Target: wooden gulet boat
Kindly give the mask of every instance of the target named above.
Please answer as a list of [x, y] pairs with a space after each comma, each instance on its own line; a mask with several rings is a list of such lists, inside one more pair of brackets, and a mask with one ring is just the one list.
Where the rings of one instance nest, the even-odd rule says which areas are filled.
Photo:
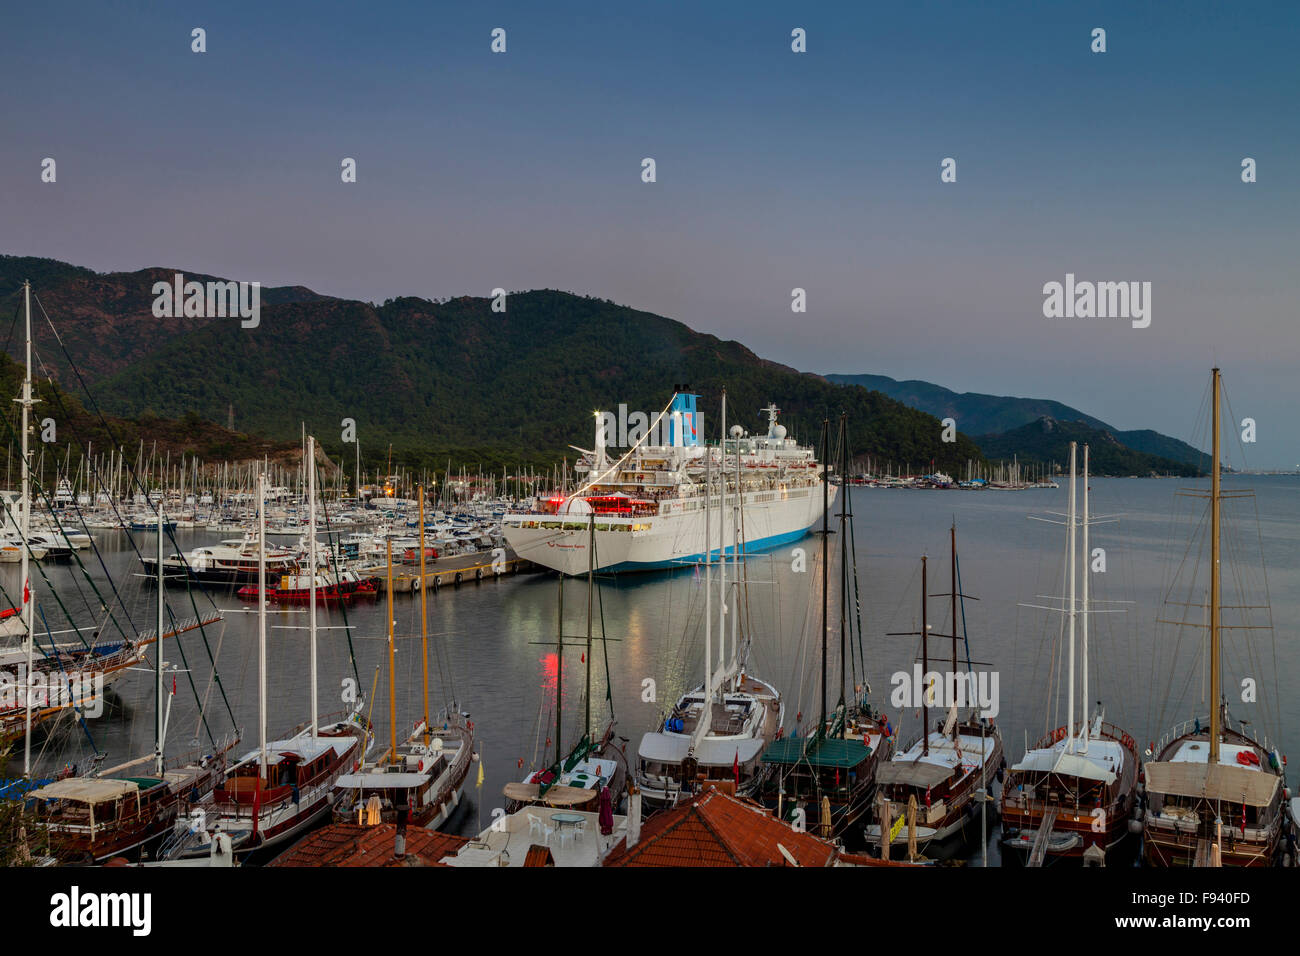
[[[1286, 812], [1285, 761], [1275, 748], [1232, 726], [1222, 687], [1222, 613], [1220, 554], [1221, 546], [1221, 504], [1226, 494], [1221, 489], [1221, 370], [1212, 369], [1212, 451], [1210, 496], [1209, 689], [1212, 711], [1207, 717], [1188, 720], [1163, 737], [1144, 769], [1143, 863], [1152, 866], [1271, 866], [1281, 860]], [[1180, 626], [1205, 626], [1184, 621], [1173, 621]]]
[[[318, 718], [318, 705], [316, 601], [309, 601], [311, 721], [274, 740], [267, 737], [266, 601], [258, 602], [259, 747], [236, 762], [216, 789], [205, 826], [180, 850], [183, 857], [207, 856], [210, 843], [220, 835], [228, 836], [236, 854], [277, 845], [295, 837], [327, 813], [340, 776], [359, 767], [371, 740], [371, 728], [361, 713], [362, 700], [342, 719]], [[265, 590], [265, 527], [266, 475], [258, 477], [259, 588]], [[312, 486], [310, 496], [314, 527], [314, 467], [308, 470]], [[314, 461], [314, 438], [309, 437], [309, 461]]]
[[[61, 860], [100, 862], [115, 856], [142, 851], [171, 832], [183, 814], [203, 807], [224, 770], [226, 756], [234, 741], [215, 748], [212, 753], [183, 757], [168, 769], [164, 756], [170, 697], [164, 710], [164, 671], [161, 640], [155, 644], [155, 746], [153, 754], [105, 770], [95, 777], [65, 777], [30, 792], [27, 797], [34, 801], [56, 857]], [[152, 760], [154, 764], [153, 776], [122, 775], [130, 767]], [[158, 587], [157, 632], [161, 634], [164, 618], [164, 590]], [[161, 554], [163, 514], [160, 506], [158, 517], [158, 546]]]
[[[599, 737], [594, 731], [591, 710], [591, 670], [593, 643], [593, 602], [596, 586], [594, 578], [595, 556], [594, 513], [589, 514], [589, 566], [587, 580], [587, 620], [584, 657], [586, 680], [583, 733], [578, 741], [566, 754], [563, 750], [563, 682], [565, 637], [564, 632], [564, 573], [558, 576], [555, 760], [547, 767], [529, 772], [522, 781], [507, 783], [504, 789], [507, 813], [512, 814], [530, 806], [589, 812], [601, 812], [602, 793], [606, 793], [610, 811], [618, 811], [628, 785], [626, 741], [615, 733], [616, 722], [612, 713]], [[602, 632], [602, 645], [607, 648], [606, 637]]]
[[[722, 397], [722, 441], [718, 482], [719, 628], [718, 667], [713, 667], [712, 613], [712, 493], [711, 455], [705, 455], [704, 589], [705, 593], [705, 682], [680, 697], [659, 728], [643, 735], [638, 751], [635, 780], [648, 811], [671, 806], [714, 785], [742, 796], [756, 796], [769, 769], [760, 760], [767, 747], [782, 734], [785, 702], [776, 687], [746, 671], [751, 634], [739, 635], [738, 593], [733, 589], [729, 616], [726, 571], [726, 533], [722, 518], [727, 500], [726, 451], [726, 395]], [[738, 505], [733, 512], [732, 549], [733, 566], [737, 563], [744, 538]], [[728, 660], [725, 622], [730, 615], [732, 639]], [[739, 449], [742, 435], [734, 432], [735, 447]]]
[[[938, 688], [930, 686], [920, 690], [922, 733], [877, 770], [876, 822], [866, 828], [867, 841], [881, 847], [884, 856], [893, 843], [904, 843], [913, 857], [922, 852], [937, 861], [955, 856], [965, 847], [976, 822], [988, 810], [989, 789], [1004, 761], [1000, 732], [991, 718], [981, 717], [972, 707], [963, 718], [958, 707], [963, 678], [969, 678], [968, 688], [976, 684], [973, 668], [963, 675], [957, 669], [957, 599], [967, 597], [958, 590], [955, 527], [951, 530], [953, 634], [931, 634], [928, 623], [927, 557], [921, 557], [921, 630], [891, 636], [921, 636], [923, 680], [930, 680], [928, 642], [931, 635], [953, 640], [951, 694], [946, 720], [934, 730], [929, 725], [931, 698]], [[904, 813], [895, 819], [893, 807], [902, 806]]]
[[[850, 547], [851, 498], [847, 483], [844, 489], [840, 518], [840, 695], [833, 712], [827, 709], [827, 666], [829, 623], [829, 476], [823, 472], [821, 655], [821, 715], [811, 735], [796, 734], [776, 740], [765, 750], [761, 761], [772, 769], [762, 785], [762, 802], [782, 819], [794, 822], [800, 818], [805, 826], [825, 839], [840, 838], [847, 844], [860, 844], [863, 828], [870, 816], [878, 766], [893, 753], [893, 733], [884, 715], [874, 712], [864, 694], [850, 699], [847, 694], [848, 662], [849, 570], [852, 561], [856, 591], [856, 566]], [[841, 416], [840, 469], [843, 475], [847, 443], [846, 418]], [[823, 461], [829, 461], [829, 421], [824, 421]]]
[[1100, 708], [1091, 719], [1084, 713], [1076, 724], [1075, 689], [1075, 640], [1076, 618], [1081, 629], [1082, 688], [1080, 698], [1085, 709], [1090, 698], [1088, 688], [1088, 620], [1092, 610], [1089, 599], [1089, 569], [1088, 447], [1084, 445], [1082, 529], [1082, 600], [1076, 604], [1076, 487], [1076, 443], [1071, 442], [1067, 544], [1069, 581], [1064, 611], [1068, 622], [1068, 661], [1067, 724], [1047, 734], [1006, 774], [1001, 799], [1003, 847], [1021, 857], [1029, 866], [1040, 866], [1051, 860], [1072, 859], [1103, 864], [1107, 854], [1115, 854], [1131, 833], [1139, 761], [1135, 742], [1126, 732], [1104, 721]]
[[[389, 823], [408, 824], [421, 827], [437, 827], [446, 821], [459, 805], [461, 787], [476, 756], [474, 748], [473, 723], [456, 706], [454, 700], [446, 701], [441, 729], [431, 726], [428, 680], [429, 668], [427, 617], [427, 589], [420, 587], [423, 680], [423, 719], [404, 742], [397, 742], [397, 723], [392, 572], [392, 540], [387, 543], [390, 728], [389, 748], [375, 761], [366, 761], [357, 771], [340, 776], [335, 789], [334, 821], [368, 824]], [[419, 489], [420, 529], [420, 581], [425, 580], [424, 513], [424, 488]]]

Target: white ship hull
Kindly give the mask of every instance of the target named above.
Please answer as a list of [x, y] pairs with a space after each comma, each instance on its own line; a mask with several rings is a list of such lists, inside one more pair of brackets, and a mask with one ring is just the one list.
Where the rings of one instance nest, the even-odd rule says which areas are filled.
[[[695, 564], [704, 558], [705, 514], [702, 497], [662, 500], [659, 514], [636, 517], [595, 515], [595, 569], [610, 572], [663, 569]], [[746, 492], [743, 510], [742, 554], [776, 549], [804, 537], [812, 526], [820, 522], [823, 509], [823, 490], [818, 484], [785, 489]], [[589, 566], [588, 550], [591, 537], [588, 514], [529, 515], [508, 515], [501, 526], [508, 545], [522, 558], [569, 575], [585, 575]], [[714, 501], [710, 540], [715, 558], [722, 549], [733, 554], [736, 545], [732, 518], [735, 497], [727, 495], [720, 548], [716, 497]], [[831, 484], [828, 498], [833, 503], [837, 488]]]

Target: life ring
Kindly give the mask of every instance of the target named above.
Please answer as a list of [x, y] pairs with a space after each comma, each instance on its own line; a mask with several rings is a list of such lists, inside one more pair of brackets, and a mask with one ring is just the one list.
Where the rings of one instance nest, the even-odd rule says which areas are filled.
[[1066, 729], [1063, 727], [1058, 727], [1054, 733], [1053, 737], [1053, 741], [1056, 742], [1063, 740], [1066, 734]]

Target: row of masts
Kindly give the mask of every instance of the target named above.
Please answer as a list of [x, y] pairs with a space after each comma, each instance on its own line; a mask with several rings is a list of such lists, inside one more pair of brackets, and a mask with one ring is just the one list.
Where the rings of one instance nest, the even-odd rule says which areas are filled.
[[[114, 502], [126, 502], [146, 491], [152, 499], [160, 494], [192, 504], [202, 501], [218, 506], [236, 505], [256, 489], [259, 475], [265, 475], [272, 496], [288, 495], [300, 499], [305, 498], [308, 482], [301, 462], [288, 463], [265, 456], [259, 460], [211, 461], [192, 455], [172, 455], [170, 449], [159, 449], [156, 441], [147, 447], [142, 439], [133, 455], [117, 447], [98, 451], [90, 443], [83, 454], [71, 441], [62, 448], [42, 444], [29, 469], [29, 477], [41, 488], [66, 490], [84, 504], [87, 498], [94, 505], [103, 494]], [[406, 497], [417, 488], [435, 489], [434, 507], [449, 508], [476, 499], [520, 500], [538, 494], [563, 494], [574, 487], [574, 476], [564, 461], [546, 472], [523, 467], [512, 472], [504, 467], [500, 473], [475, 471], [448, 463], [445, 470], [395, 468], [390, 461], [382, 471], [344, 470], [341, 459], [325, 469], [333, 478], [321, 491], [325, 498], [355, 497], [358, 487], [373, 497]], [[7, 452], [6, 485], [11, 488], [14, 474], [20, 470], [11, 441]], [[23, 445], [22, 459], [30, 460]]]

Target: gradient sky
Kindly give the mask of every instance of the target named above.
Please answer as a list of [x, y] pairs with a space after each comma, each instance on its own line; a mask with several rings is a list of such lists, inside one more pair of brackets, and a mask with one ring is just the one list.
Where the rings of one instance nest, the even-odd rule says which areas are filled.
[[[771, 4], [646, 5], [468, 4], [66, 4], [13, 6], [6, 17], [0, 75], [6, 129], [0, 140], [0, 252], [55, 257], [106, 272], [162, 265], [376, 301], [403, 294], [437, 297], [545, 287], [588, 293], [679, 319], [805, 371], [881, 373], [965, 390], [1059, 399], [1122, 428], [1150, 427], [1191, 441], [1211, 364], [1222, 364], [1235, 418], [1255, 417], [1260, 438], [1235, 465], [1291, 468], [1300, 463], [1299, 317], [1300, 177], [1298, 6], [1291, 3], [1041, 3]], [[1141, 331], [1118, 319], [1044, 319], [1042, 286], [1070, 272], [1082, 279], [1152, 281], [1153, 324]], [[790, 289], [807, 288], [808, 315], [791, 315]], [[940, 160], [957, 158], [958, 183], [939, 183]], [[508, 53], [490, 54], [490, 30], [507, 29]], [[189, 52], [192, 27], [207, 29], [208, 53]], [[358, 160], [358, 183], [340, 183], [342, 157]], [[57, 159], [58, 183], [40, 183], [40, 160]], [[655, 157], [659, 182], [641, 183], [640, 160]], [[1092, 28], [1106, 28], [1108, 53], [1090, 53]], [[1241, 183], [1240, 161], [1257, 159], [1259, 182]], [[790, 52], [792, 28], [807, 30], [808, 53]]]

